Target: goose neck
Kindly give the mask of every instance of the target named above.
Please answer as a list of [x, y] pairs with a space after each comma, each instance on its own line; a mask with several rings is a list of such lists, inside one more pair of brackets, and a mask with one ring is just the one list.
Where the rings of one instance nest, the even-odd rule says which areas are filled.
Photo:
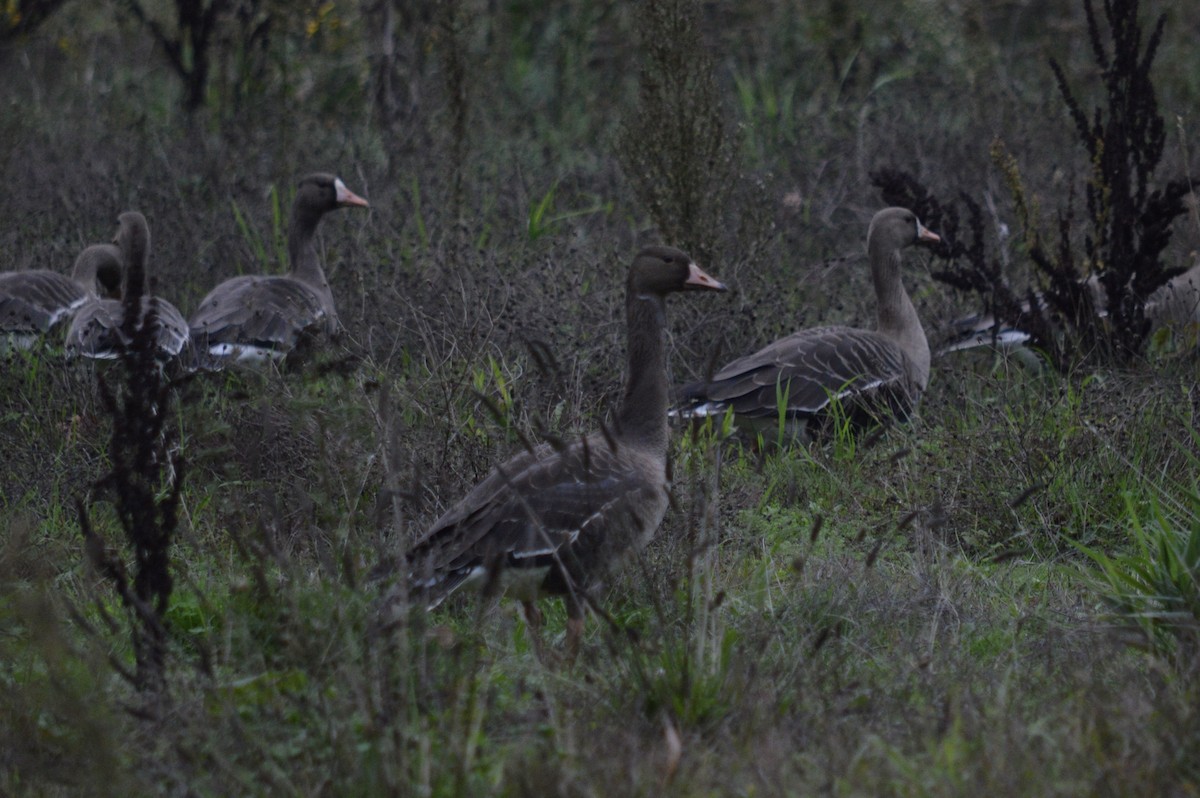
[[294, 208], [288, 236], [288, 250], [293, 276], [311, 285], [324, 289], [326, 282], [314, 241], [316, 231], [321, 218], [319, 214], [312, 214], [299, 205]]
[[879, 328], [883, 331], [897, 330], [903, 327], [915, 317], [915, 311], [904, 287], [900, 276], [901, 258], [899, 250], [873, 249], [870, 253], [872, 275], [878, 310]]
[[627, 299], [628, 348], [627, 381], [619, 409], [617, 435], [622, 439], [666, 453], [669, 433], [667, 421], [668, 391], [666, 372], [665, 311], [664, 297], [657, 294], [640, 294], [630, 289]]
[[872, 245], [870, 249], [872, 272], [877, 302], [877, 330], [895, 340], [916, 366], [918, 380], [923, 386], [927, 379], [931, 360], [927, 339], [916, 310], [904, 286], [900, 276], [901, 254], [899, 249]]

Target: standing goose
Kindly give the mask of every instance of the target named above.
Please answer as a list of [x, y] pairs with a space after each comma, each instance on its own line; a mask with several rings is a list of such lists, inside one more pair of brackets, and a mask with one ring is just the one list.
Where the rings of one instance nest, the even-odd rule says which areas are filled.
[[149, 294], [147, 275], [150, 241], [150, 235], [145, 217], [140, 212], [125, 212], [120, 215], [118, 231], [114, 240], [120, 251], [124, 265], [124, 278], [122, 286], [122, 299], [94, 298], [82, 305], [73, 318], [66, 339], [68, 357], [77, 355], [93, 359], [117, 359], [129, 342], [121, 329], [125, 314], [124, 298], [131, 289], [140, 292], [140, 312], [143, 320], [153, 312], [158, 359], [165, 361], [178, 358], [189, 341], [188, 326], [180, 311], [167, 300]]
[[725, 290], [725, 286], [702, 271], [684, 252], [660, 245], [642, 250], [632, 263], [627, 283], [628, 369], [626, 385], [614, 426], [565, 445], [542, 444], [501, 464], [441, 518], [412, 547], [408, 555], [408, 584], [404, 587], [431, 609], [464, 583], [497, 584], [524, 603], [530, 623], [536, 627], [540, 616], [533, 602], [542, 594], [564, 595], [568, 617], [567, 650], [573, 655], [583, 628], [585, 597], [615, 558], [646, 545], [658, 527], [668, 506], [667, 450], [668, 446], [665, 302], [667, 293], [690, 290]]
[[832, 399], [840, 399], [849, 417], [858, 425], [866, 424], [889, 412], [904, 420], [915, 408], [930, 376], [930, 351], [920, 321], [900, 278], [901, 249], [918, 242], [937, 242], [939, 237], [925, 228], [910, 210], [894, 207], [879, 211], [871, 221], [866, 244], [878, 303], [876, 330], [834, 326], [802, 330], [768, 345], [757, 352], [725, 365], [709, 381], [690, 384], [681, 390], [682, 401], [670, 414], [684, 418], [721, 417], [731, 408], [737, 420], [763, 431], [776, 428], [780, 419], [781, 403], [789, 437], [809, 437], [821, 423]]
[[313, 240], [323, 215], [338, 208], [351, 206], [368, 207], [368, 202], [351, 191], [333, 174], [318, 173], [306, 176], [300, 182], [293, 206], [288, 239], [291, 270], [287, 275], [249, 275], [232, 278], [219, 284], [202, 301], [190, 319], [191, 335], [198, 348], [215, 365], [229, 359], [251, 363], [283, 359], [295, 346], [304, 334], [322, 332], [333, 334], [338, 328], [334, 301]]
[[122, 269], [120, 249], [110, 243], [88, 246], [77, 257], [70, 277], [44, 269], [0, 273], [0, 333], [12, 347], [28, 349], [35, 341], [74, 313], [86, 302], [97, 297], [118, 295]]

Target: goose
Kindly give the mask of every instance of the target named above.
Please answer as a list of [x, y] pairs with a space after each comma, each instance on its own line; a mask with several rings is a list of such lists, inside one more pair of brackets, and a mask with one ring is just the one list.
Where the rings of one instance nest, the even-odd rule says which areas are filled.
[[788, 438], [809, 440], [827, 418], [831, 400], [840, 400], [850, 420], [859, 426], [883, 419], [882, 411], [888, 411], [902, 421], [914, 410], [928, 382], [931, 352], [917, 313], [901, 281], [901, 249], [919, 242], [939, 242], [939, 236], [925, 228], [910, 210], [892, 206], [876, 213], [869, 226], [867, 248], [878, 306], [876, 330], [836, 326], [805, 329], [778, 340], [753, 353], [725, 365], [708, 380], [683, 386], [680, 401], [670, 413], [675, 418], [696, 419], [733, 412], [734, 420], [759, 433], [778, 428], [781, 409]]
[[36, 340], [70, 317], [87, 301], [102, 296], [118, 295], [121, 276], [121, 252], [113, 244], [97, 244], [85, 248], [77, 257], [70, 277], [48, 270], [40, 269], [0, 273], [0, 334], [12, 348], [29, 349]]
[[[937, 355], [942, 356], [953, 352], [994, 345], [1000, 349], [1017, 351], [1034, 338], [1034, 323], [1030, 315], [1034, 310], [1034, 302], [1045, 314], [1050, 326], [1047, 330], [1056, 334], [1062, 322], [1047, 307], [1044, 295], [1039, 291], [1033, 291], [1030, 298], [1020, 302], [1018, 319], [1015, 324], [999, 323], [991, 312], [960, 317], [949, 324], [950, 330], [937, 350]], [[1107, 292], [1097, 275], [1091, 275], [1080, 283], [1087, 295], [1091, 306], [1099, 317], [1107, 317]], [[1031, 358], [1030, 365], [1036, 365], [1036, 358]]]
[[654, 245], [639, 252], [628, 273], [626, 307], [628, 334], [627, 379], [614, 424], [567, 444], [542, 443], [503, 463], [433, 524], [409, 549], [407, 585], [400, 587], [431, 609], [456, 590], [470, 584], [495, 585], [522, 602], [535, 639], [541, 616], [534, 602], [542, 595], [562, 595], [568, 612], [566, 648], [573, 659], [583, 628], [587, 596], [618, 557], [642, 548], [655, 533], [668, 507], [667, 451], [668, 447], [665, 300], [668, 293], [693, 290], [725, 291], [725, 286], [704, 272], [682, 250]]
[[288, 354], [306, 334], [320, 332], [334, 334], [338, 324], [334, 301], [313, 240], [321, 219], [327, 212], [343, 207], [369, 207], [367, 201], [348, 189], [341, 179], [331, 174], [314, 173], [300, 180], [292, 211], [287, 246], [292, 270], [285, 275], [244, 275], [222, 282], [206, 295], [189, 320], [193, 339], [214, 368], [229, 360], [251, 364], [280, 360]]
[[81, 356], [91, 359], [117, 359], [130, 342], [122, 329], [125, 316], [125, 300], [132, 290], [140, 295], [140, 313], [143, 320], [152, 312], [155, 325], [156, 357], [164, 362], [180, 357], [189, 342], [188, 324], [179, 310], [167, 300], [148, 294], [147, 277], [150, 237], [147, 221], [140, 212], [130, 211], [119, 215], [117, 233], [114, 240], [120, 251], [124, 267], [124, 276], [121, 299], [93, 298], [83, 304], [73, 318], [66, 339], [67, 357]]
[[1144, 306], [1144, 312], [1151, 325], [1152, 334], [1164, 329], [1179, 333], [1181, 337], [1180, 347], [1193, 348], [1197, 343], [1200, 330], [1200, 257], [1193, 266], [1151, 293]]
[[[1143, 314], [1150, 325], [1149, 332], [1153, 334], [1161, 330], [1180, 332], [1194, 347], [1200, 320], [1200, 257], [1192, 267], [1168, 281], [1150, 294], [1143, 305]], [[1033, 309], [1029, 299], [1020, 304], [1020, 316], [1015, 324], [999, 322], [989, 313], [961, 317], [950, 324], [950, 333], [938, 350], [938, 355], [989, 346], [1017, 352], [1034, 338], [1033, 332], [1022, 322]], [[1083, 283], [1098, 317], [1103, 318], [1107, 316], [1108, 299], [1106, 290], [1097, 275], [1091, 275]], [[1033, 296], [1041, 307], [1045, 307], [1044, 298], [1036, 291]], [[1051, 319], [1054, 331], [1058, 329], [1055, 319]]]

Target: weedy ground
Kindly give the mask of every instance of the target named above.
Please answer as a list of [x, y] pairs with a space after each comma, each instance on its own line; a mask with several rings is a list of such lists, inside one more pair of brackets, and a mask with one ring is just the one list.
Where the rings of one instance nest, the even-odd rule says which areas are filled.
[[[0, 268], [67, 267], [84, 244], [110, 239], [118, 212], [137, 208], [151, 220], [154, 288], [188, 312], [215, 282], [237, 273], [277, 270], [292, 188], [302, 173], [331, 169], [372, 205], [326, 218], [321, 246], [346, 332], [303, 370], [198, 376], [179, 385], [172, 424], [186, 467], [173, 560], [167, 699], [149, 707], [117, 673], [132, 661], [127, 612], [86, 561], [74, 501], [88, 501], [93, 524], [118, 552], [122, 538], [109, 497], [92, 486], [106, 468], [109, 431], [91, 364], [65, 363], [53, 348], [6, 356], [0, 379], [0, 786], [3, 794], [800, 795], [1196, 795], [1200, 788], [1200, 717], [1196, 675], [1197, 394], [1194, 356], [1061, 376], [986, 353], [937, 360], [918, 419], [883, 435], [764, 453], [700, 429], [673, 441], [676, 504], [653, 545], [616, 578], [573, 666], [540, 662], [516, 608], [465, 596], [389, 630], [375, 627], [373, 572], [526, 437], [593, 429], [616, 400], [624, 361], [623, 276], [636, 247], [662, 237], [620, 168], [654, 147], [618, 152], [629, 135], [654, 136], [639, 94], [639, 16], [623, 3], [477, 5], [465, 2], [415, 8], [393, 32], [399, 80], [380, 108], [378, 8], [337, 3], [311, 15], [272, 8], [277, 34], [258, 50], [224, 54], [205, 109], [186, 116], [161, 55], [133, 21], [71, 3], [33, 37], [4, 49], [0, 126]], [[999, 221], [1013, 221], [987, 149], [998, 136], [1021, 161], [1028, 188], [1057, 208], [1087, 175], [1044, 60], [1049, 53], [1082, 83], [1092, 69], [1081, 8], [1063, 3], [867, 3], [857, 10], [778, 3], [693, 8], [728, 140], [721, 205], [704, 209], [707, 269], [733, 286], [729, 295], [671, 302], [672, 377], [681, 382], [785, 332], [820, 323], [870, 324], [872, 310], [863, 241], [878, 200], [867, 175], [880, 166], [904, 168], [943, 194], [992, 195]], [[1157, 74], [1160, 107], [1175, 131], [1163, 160], [1165, 176], [1194, 172], [1197, 19], [1164, 3], [1143, 10], [1169, 13]], [[911, 253], [905, 279], [931, 334], [968, 303], [929, 277], [928, 255]], [[1181, 225], [1169, 255], [1185, 266], [1200, 230]], [[566, 624], [561, 607], [546, 601], [551, 649]], [[1013, 251], [1013, 280], [1031, 274]], [[1178, 543], [1181, 565], [1156, 554]]]

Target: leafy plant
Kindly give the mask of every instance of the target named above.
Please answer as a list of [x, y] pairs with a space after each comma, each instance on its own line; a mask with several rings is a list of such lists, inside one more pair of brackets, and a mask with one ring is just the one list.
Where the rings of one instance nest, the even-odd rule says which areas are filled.
[[259, 270], [269, 270], [279, 268], [285, 271], [291, 268], [287, 252], [286, 237], [286, 223], [277, 187], [273, 185], [269, 194], [272, 216], [272, 231], [270, 248], [263, 236], [258, 233], [237, 202], [231, 202], [231, 206], [239, 233], [250, 248]]
[[598, 200], [588, 207], [555, 213], [555, 202], [558, 185], [557, 181], [541, 198], [531, 206], [528, 214], [527, 229], [530, 241], [535, 241], [547, 234], [554, 226], [571, 219], [595, 213], [610, 213], [612, 209], [612, 203]]
[[887, 202], [908, 206], [938, 229], [943, 239], [939, 254], [961, 260], [957, 266], [934, 275], [961, 290], [973, 290], [988, 298], [988, 310], [998, 322], [1024, 330], [1061, 372], [1089, 359], [1125, 365], [1144, 351], [1149, 326], [1143, 311], [1150, 293], [1183, 270], [1165, 266], [1161, 255], [1169, 242], [1175, 220], [1186, 212], [1184, 200], [1194, 182], [1187, 178], [1174, 179], [1158, 190], [1150, 186], [1162, 156], [1166, 130], [1156, 102], [1151, 70], [1167, 17], [1160, 16], [1143, 49], [1138, 0], [1106, 0], [1103, 6], [1109, 42], [1105, 42], [1092, 0], [1083, 1], [1094, 59], [1103, 78], [1106, 106], [1094, 108], [1090, 120], [1069, 84], [1064, 68], [1053, 58], [1048, 62], [1089, 162], [1089, 176], [1085, 186], [1086, 220], [1082, 253], [1075, 242], [1076, 214], [1073, 189], [1057, 213], [1055, 237], [1044, 234], [1039, 227], [1037, 203], [1022, 179], [1017, 163], [999, 139], [992, 144], [991, 157], [1004, 179], [1020, 221], [1020, 236], [1026, 253], [1042, 277], [1042, 290], [1022, 298], [1011, 289], [1002, 268], [1003, 256], [987, 258], [981, 208], [967, 197], [969, 243], [957, 239], [957, 209], [943, 205], [912, 177], [896, 170], [882, 170], [871, 175]]
[[30, 35], [62, 6], [66, 4], [67, 0], [8, 0], [0, 10], [0, 45], [20, 36]]
[[[1094, 58], [1103, 76], [1108, 112], [1096, 107], [1089, 122], [1058, 61], [1051, 56], [1049, 63], [1091, 165], [1091, 175], [1085, 187], [1089, 228], [1083, 248], [1087, 264], [1105, 288], [1111, 336], [1097, 335], [1098, 327], [1093, 323], [1080, 325], [1086, 344], [1104, 346], [1115, 361], [1126, 361], [1139, 350], [1147, 331], [1142, 312], [1145, 297], [1169, 278], [1158, 257], [1170, 238], [1172, 221], [1184, 211], [1181, 199], [1188, 186], [1173, 184], [1164, 192], [1149, 193], [1149, 183], [1162, 155], [1165, 138], [1164, 122], [1158, 110], [1150, 72], [1167, 16], [1161, 14], [1142, 53], [1138, 0], [1108, 0], [1103, 7], [1111, 38], [1111, 52], [1106, 48], [1091, 0], [1083, 0]], [[1067, 314], [1067, 319], [1080, 319], [1082, 293], [1070, 250], [1062, 244], [1057, 256], [1047, 252], [1036, 238], [1030, 248], [1030, 256], [1052, 280], [1049, 301]], [[1070, 207], [1060, 215], [1063, 243], [1068, 239]], [[1088, 315], [1095, 319], [1097, 307]]]
[[799, 129], [796, 98], [800, 91], [800, 81], [794, 77], [775, 80], [761, 70], [749, 74], [735, 73], [733, 79], [740, 113], [756, 135], [747, 137], [747, 143], [758, 142], [752, 153], [756, 162], [766, 162], [766, 151], [784, 146], [795, 146], [799, 138]]
[[742, 666], [737, 632], [728, 625], [719, 556], [720, 514], [720, 477], [729, 415], [721, 429], [709, 419], [684, 437], [675, 468], [692, 488], [685, 537], [686, 573], [670, 593], [655, 600], [655, 614], [647, 619], [655, 628], [642, 639], [637, 634], [610, 638], [611, 649], [625, 674], [639, 689], [643, 711], [651, 718], [661, 717], [668, 726], [698, 727], [717, 722], [729, 711], [735, 694], [742, 687], [738, 678]]
[[466, 212], [466, 165], [471, 146], [470, 128], [468, 121], [472, 106], [472, 85], [468, 78], [471, 67], [467, 40], [470, 33], [469, 12], [461, 0], [452, 0], [439, 5], [437, 22], [442, 44], [440, 51], [446, 95], [448, 99], [447, 154], [452, 165], [450, 196], [451, 220], [461, 220]]
[[1100, 569], [1107, 599], [1117, 617], [1135, 633], [1133, 642], [1169, 660], [1182, 670], [1195, 670], [1200, 652], [1200, 495], [1194, 490], [1183, 492], [1182, 505], [1176, 512], [1167, 512], [1156, 498], [1151, 497], [1148, 511], [1140, 510], [1133, 497], [1126, 493], [1126, 503], [1133, 545], [1132, 552], [1111, 557], [1098, 549], [1079, 546]]
[[110, 549], [90, 522], [84, 501], [78, 500], [78, 513], [88, 557], [95, 569], [113, 585], [128, 612], [137, 669], [132, 673], [117, 667], [138, 689], [155, 698], [166, 695], [167, 614], [173, 585], [171, 561], [183, 480], [183, 460], [172, 444], [172, 387], [157, 360], [157, 315], [153, 304], [143, 313], [141, 300], [146, 289], [140, 261], [126, 252], [125, 292], [121, 336], [128, 343], [119, 352], [123, 379], [119, 398], [101, 372], [97, 378], [102, 404], [113, 425], [108, 452], [112, 469], [96, 485], [112, 492], [120, 523], [133, 559], [133, 579], [128, 578], [124, 559]]

